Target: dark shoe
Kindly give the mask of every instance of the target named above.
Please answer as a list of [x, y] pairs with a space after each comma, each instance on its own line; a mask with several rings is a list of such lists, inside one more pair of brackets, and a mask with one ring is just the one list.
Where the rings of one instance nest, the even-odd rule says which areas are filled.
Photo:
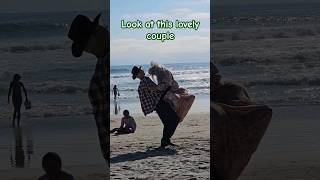
[[170, 141], [166, 140], [161, 140], [161, 147], [165, 147], [169, 145], [174, 146], [178, 146], [176, 145], [170, 142], [172, 141], [168, 140]]

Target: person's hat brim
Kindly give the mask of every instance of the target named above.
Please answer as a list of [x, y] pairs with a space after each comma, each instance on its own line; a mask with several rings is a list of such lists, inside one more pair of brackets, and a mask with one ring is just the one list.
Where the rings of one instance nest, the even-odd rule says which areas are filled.
[[[88, 37], [85, 41], [81, 42], [76, 42], [74, 41], [72, 45], [72, 53], [74, 57], [78, 57], [82, 56], [83, 52], [85, 49], [88, 42], [90, 38], [90, 36], [88, 36]], [[90, 34], [91, 35], [99, 24], [99, 20], [101, 16], [101, 13], [99, 13], [95, 18], [93, 22], [92, 27]]]

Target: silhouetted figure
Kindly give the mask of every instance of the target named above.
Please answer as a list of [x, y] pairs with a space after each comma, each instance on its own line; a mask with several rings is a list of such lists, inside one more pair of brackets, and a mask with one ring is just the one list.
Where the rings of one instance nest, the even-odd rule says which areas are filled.
[[131, 117], [128, 110], [124, 110], [123, 113], [124, 117], [122, 118], [120, 127], [119, 128], [115, 128], [109, 132], [112, 133], [116, 132], [118, 134], [125, 134], [134, 133], [136, 129], [136, 123], [133, 117]]
[[110, 39], [110, 33], [106, 27], [99, 25], [99, 21], [101, 14], [100, 14], [95, 17], [96, 18], [92, 21], [87, 17], [83, 15], [78, 15], [73, 21], [71, 25], [69, 30], [68, 37], [73, 41], [72, 46], [72, 53], [74, 57], [79, 57], [85, 52], [89, 53], [97, 57], [97, 61], [94, 73], [91, 79], [88, 94], [91, 104], [93, 108], [93, 112], [98, 132], [101, 150], [103, 155], [109, 166], [110, 164], [110, 133], [109, 135], [110, 127], [110, 121], [109, 117], [110, 113], [109, 95], [110, 89], [109, 83], [110, 47], [109, 43]]
[[42, 160], [42, 165], [43, 169], [46, 173], [46, 174], [42, 176], [37, 180], [75, 180], [73, 176], [61, 170], [62, 168], [62, 163], [61, 159], [58, 154], [51, 152], [50, 152], [45, 155], [44, 156]]
[[120, 96], [119, 89], [118, 91], [117, 85], [114, 85], [113, 89], [114, 97], [115, 101], [117, 98], [117, 96]]
[[21, 77], [19, 74], [15, 74], [13, 78], [13, 80], [10, 84], [10, 86], [8, 94], [8, 104], [10, 104], [10, 96], [12, 91], [12, 101], [14, 108], [13, 118], [12, 122], [12, 126], [15, 126], [15, 120], [17, 117], [18, 122], [18, 126], [20, 126], [21, 109], [22, 101], [22, 95], [21, 88], [23, 89], [25, 96], [26, 102], [28, 102], [28, 99], [26, 90], [22, 82], [20, 82]]

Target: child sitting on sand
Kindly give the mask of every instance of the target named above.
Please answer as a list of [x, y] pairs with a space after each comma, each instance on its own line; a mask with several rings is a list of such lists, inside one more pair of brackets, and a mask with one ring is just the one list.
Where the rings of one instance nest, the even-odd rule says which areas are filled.
[[40, 177], [38, 180], [75, 180], [73, 176], [61, 170], [62, 164], [61, 158], [60, 158], [58, 154], [51, 152], [50, 152], [45, 155], [44, 156], [42, 160], [42, 166], [46, 174]]
[[116, 134], [125, 134], [134, 133], [136, 129], [136, 123], [134, 119], [134, 118], [129, 115], [129, 111], [128, 110], [124, 110], [123, 113], [124, 117], [122, 118], [120, 128], [115, 128], [109, 132], [112, 133], [116, 132]]

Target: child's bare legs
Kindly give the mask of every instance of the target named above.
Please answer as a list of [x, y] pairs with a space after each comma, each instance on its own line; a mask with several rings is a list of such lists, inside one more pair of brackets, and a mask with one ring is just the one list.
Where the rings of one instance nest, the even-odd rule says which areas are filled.
[[20, 107], [17, 111], [17, 115], [18, 123], [17, 123], [19, 127], [20, 125], [20, 114], [21, 116]]
[[17, 112], [15, 107], [14, 110], [12, 122], [12, 126], [15, 126], [15, 120]]
[[19, 127], [20, 125], [20, 121], [21, 113], [20, 111], [21, 107], [21, 103], [17, 102], [19, 103], [15, 103], [14, 106], [14, 112], [13, 117], [12, 126], [15, 126], [15, 121], [16, 117], [18, 122], [17, 123]]

